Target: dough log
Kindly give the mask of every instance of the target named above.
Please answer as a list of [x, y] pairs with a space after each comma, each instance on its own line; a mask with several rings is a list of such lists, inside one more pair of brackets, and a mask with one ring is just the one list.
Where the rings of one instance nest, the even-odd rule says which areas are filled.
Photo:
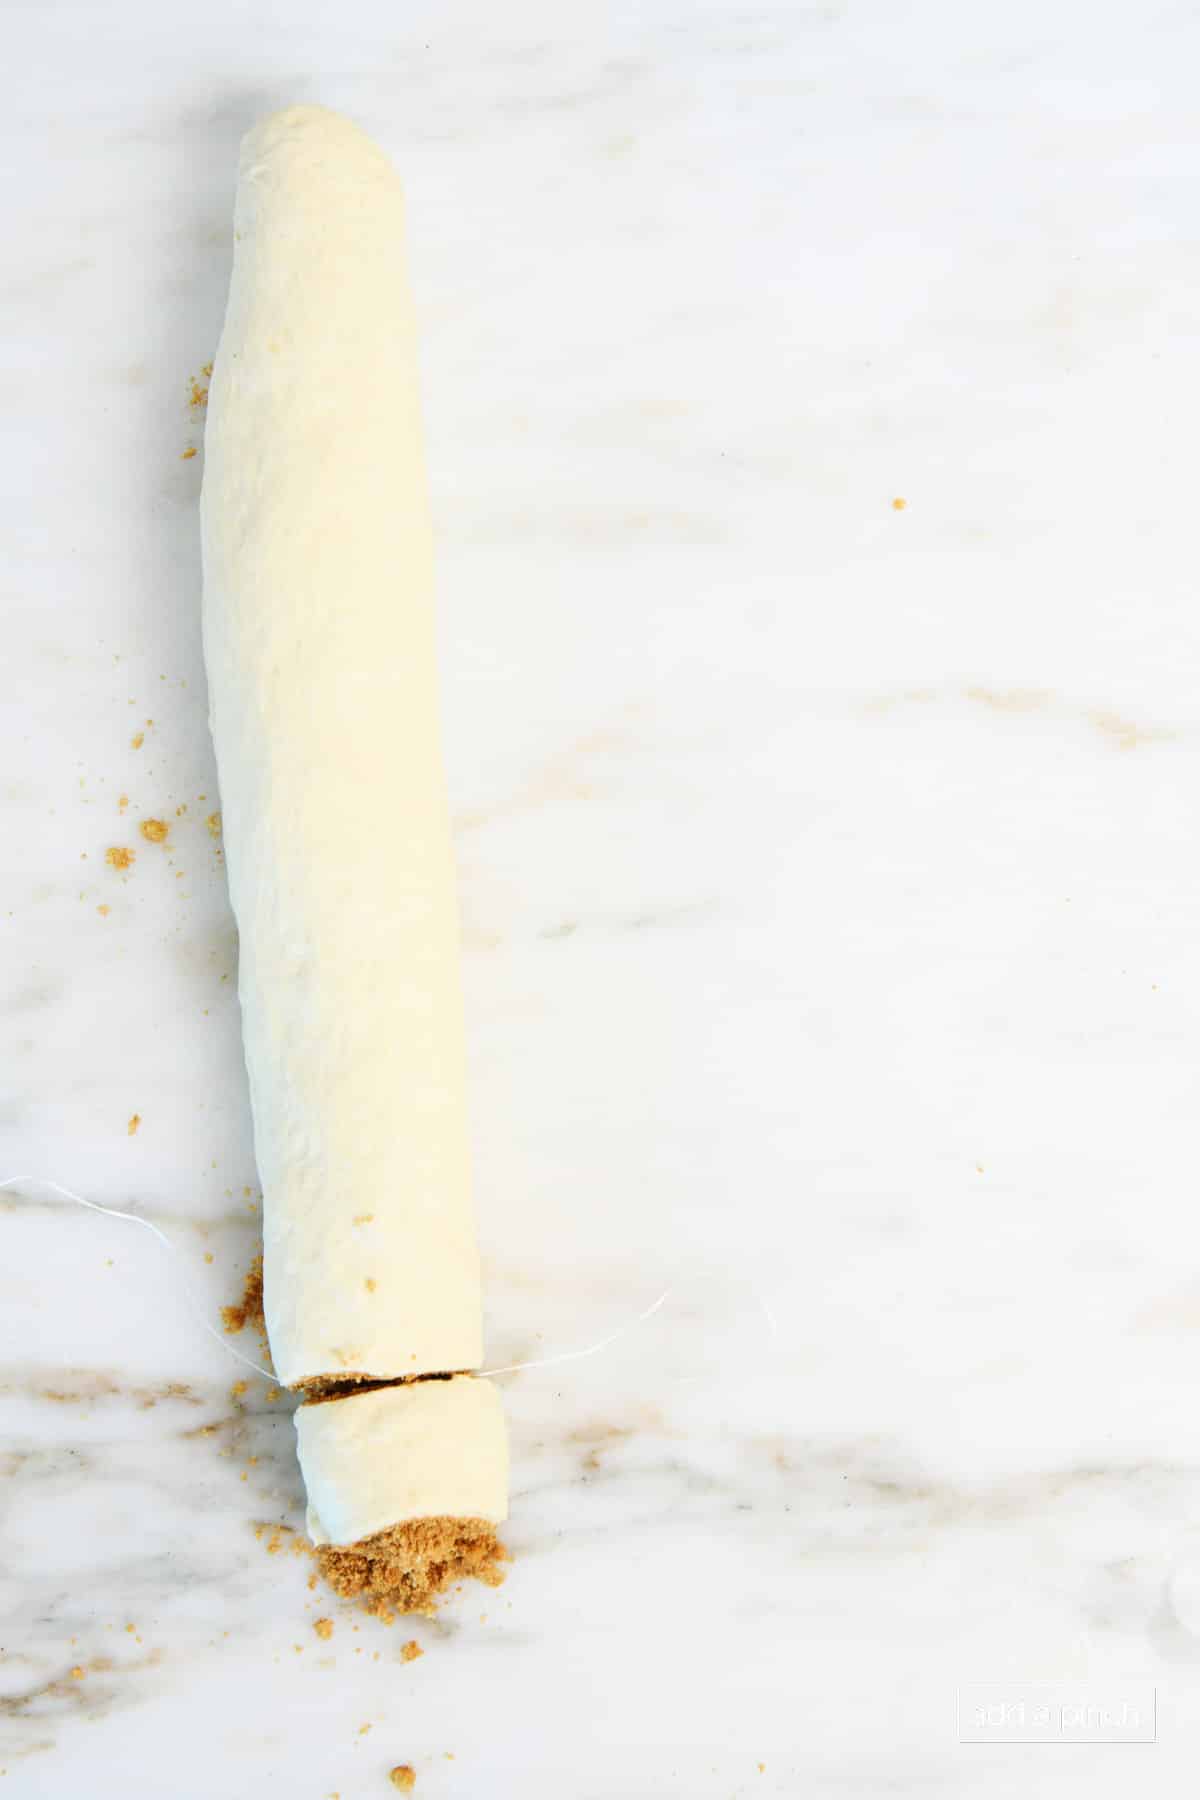
[[440, 749], [430, 531], [423, 468], [414, 336], [405, 270], [401, 186], [386, 156], [348, 120], [307, 105], [265, 118], [243, 142], [236, 203], [234, 264], [227, 314], [210, 384], [202, 503], [204, 642], [230, 890], [240, 936], [239, 994], [264, 1215], [264, 1307], [274, 1366], [282, 1383], [325, 1395], [360, 1391], [303, 1407], [297, 1417], [301, 1458], [323, 1538], [340, 1545], [432, 1512], [488, 1521], [503, 1518], [504, 1450], [498, 1399], [489, 1384], [466, 1379], [364, 1389], [364, 1384], [471, 1371], [481, 1364], [480, 1284], [469, 1176], [454, 868]]

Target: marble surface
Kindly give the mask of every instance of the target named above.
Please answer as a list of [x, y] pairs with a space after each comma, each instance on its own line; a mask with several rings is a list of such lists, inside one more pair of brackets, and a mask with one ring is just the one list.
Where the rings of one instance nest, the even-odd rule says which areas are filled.
[[[7, 10], [0, 511], [6, 540], [0, 1175], [42, 1176], [159, 1225], [177, 1249], [25, 1181], [1, 1195], [0, 1795], [370, 1800], [408, 1762], [420, 1796], [708, 1797], [1191, 1793], [1200, 1738], [1200, 1249], [1196, 1246], [1198, 664], [1193, 433], [1200, 371], [1200, 20], [1180, 4], [643, 0], [643, 5], [90, 5], [48, 0]], [[228, 273], [236, 141], [260, 110], [300, 98], [347, 109], [392, 150], [408, 182], [439, 561], [448, 751], [461, 862], [474, 1128], [493, 1365], [567, 1353], [666, 1303], [598, 1355], [503, 1377], [514, 1447], [511, 1577], [408, 1631], [361, 1622], [308, 1586], [308, 1559], [266, 1545], [302, 1517], [288, 1408], [203, 1329], [237, 1293], [259, 1225], [234, 991], [236, 944], [208, 814], [217, 804], [198, 640], [199, 412], [188, 385], [214, 351]], [[960, 1745], [954, 1697], [964, 1683], [1070, 1683], [1092, 1694], [1156, 1684], [1156, 1746]], [[147, 816], [171, 822], [165, 849], [137, 837]]]

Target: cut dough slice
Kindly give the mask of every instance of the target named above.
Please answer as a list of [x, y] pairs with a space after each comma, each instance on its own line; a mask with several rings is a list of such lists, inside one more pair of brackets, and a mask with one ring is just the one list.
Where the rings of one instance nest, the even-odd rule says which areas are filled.
[[295, 1414], [298, 1454], [308, 1496], [308, 1532], [314, 1544], [352, 1545], [400, 1521], [449, 1517], [498, 1523], [507, 1516], [507, 1448], [500, 1396], [489, 1381], [460, 1375], [449, 1380], [424, 1380], [300, 1406]]

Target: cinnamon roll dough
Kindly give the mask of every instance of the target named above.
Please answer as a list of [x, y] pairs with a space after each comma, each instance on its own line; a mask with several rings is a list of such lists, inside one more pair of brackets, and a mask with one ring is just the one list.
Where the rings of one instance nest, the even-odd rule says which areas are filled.
[[347, 119], [305, 105], [266, 118], [244, 140], [237, 193], [233, 282], [209, 391], [202, 512], [205, 650], [231, 897], [240, 935], [239, 991], [264, 1215], [264, 1309], [275, 1369], [285, 1385], [356, 1375], [381, 1378], [472, 1369], [481, 1362], [480, 1281], [469, 1181], [454, 871], [440, 751], [430, 533], [423, 468], [413, 325], [404, 265], [402, 190], [387, 157]]

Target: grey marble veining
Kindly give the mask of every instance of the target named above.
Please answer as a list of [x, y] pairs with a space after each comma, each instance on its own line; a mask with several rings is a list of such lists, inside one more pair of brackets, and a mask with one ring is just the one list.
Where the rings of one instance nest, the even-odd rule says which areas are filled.
[[[1194, 600], [1192, 424], [1199, 382], [1197, 20], [1175, 5], [721, 4], [275, 7], [46, 4], [9, 11], [0, 443], [6, 632], [0, 988], [0, 1175], [42, 1176], [156, 1223], [176, 1248], [28, 1183], [0, 1192], [0, 1793], [369, 1800], [406, 1761], [429, 1796], [694, 1797], [1191, 1793], [1200, 1723], [1200, 1262], [1194, 1225], [1200, 629]], [[513, 1436], [512, 1571], [504, 1588], [463, 1592], [433, 1621], [385, 1630], [310, 1588], [288, 1402], [209, 1337], [256, 1249], [258, 1192], [249, 1129], [198, 630], [201, 408], [190, 397], [221, 323], [237, 138], [262, 109], [303, 98], [347, 109], [390, 148], [407, 185], [439, 568], [446, 735], [461, 874], [473, 1118], [492, 1368], [568, 1353], [663, 1305], [596, 1356], [502, 1376]], [[955, 1691], [981, 1681], [1158, 1687], [1155, 1746], [960, 1746]]]

